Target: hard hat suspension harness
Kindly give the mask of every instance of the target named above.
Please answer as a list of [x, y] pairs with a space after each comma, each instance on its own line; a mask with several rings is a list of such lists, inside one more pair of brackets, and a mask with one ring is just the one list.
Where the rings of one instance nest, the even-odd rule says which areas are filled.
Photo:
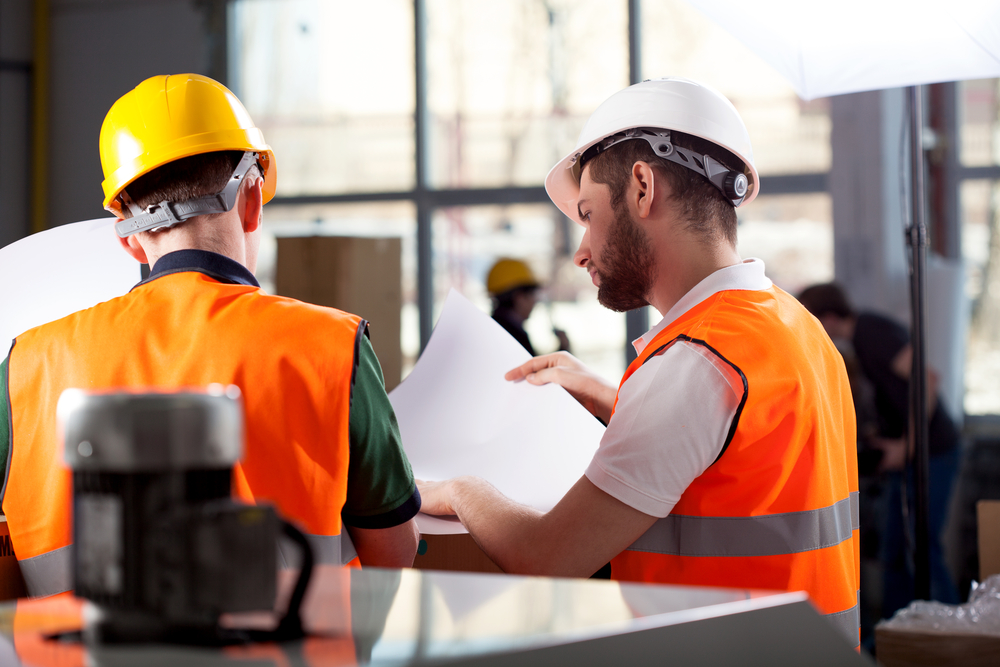
[[124, 188], [119, 195], [123, 204], [132, 212], [133, 217], [116, 223], [115, 229], [119, 237], [124, 238], [140, 232], [165, 229], [197, 216], [229, 212], [235, 204], [237, 194], [246, 174], [253, 165], [258, 164], [258, 153], [246, 150], [223, 190], [216, 194], [204, 196], [177, 203], [166, 200], [149, 206], [144, 210], [131, 200]]
[[749, 190], [749, 183], [745, 174], [739, 171], [731, 170], [714, 158], [673, 144], [671, 140], [671, 131], [655, 128], [632, 128], [605, 138], [573, 157], [570, 164], [578, 163], [581, 173], [584, 163], [615, 145], [628, 140], [637, 139], [646, 140], [656, 155], [687, 168], [706, 178], [710, 182], [736, 207], [742, 203]]

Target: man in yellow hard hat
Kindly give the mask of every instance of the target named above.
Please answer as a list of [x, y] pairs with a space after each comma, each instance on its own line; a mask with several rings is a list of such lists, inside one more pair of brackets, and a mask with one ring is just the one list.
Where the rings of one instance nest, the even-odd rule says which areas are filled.
[[0, 411], [0, 461], [7, 461], [2, 503], [16, 554], [30, 594], [37, 596], [69, 591], [72, 540], [70, 476], [62, 465], [55, 406], [63, 389], [147, 388], [165, 390], [218, 383], [239, 385], [244, 399], [247, 437], [244, 458], [233, 473], [232, 494], [250, 502], [269, 502], [309, 534], [318, 563], [404, 566], [412, 563], [418, 539], [413, 520], [421, 504], [364, 320], [357, 316], [263, 293], [254, 277], [262, 222], [262, 206], [275, 194], [276, 158], [239, 100], [222, 85], [201, 75], [188, 74], [150, 78], [119, 99], [106, 115], [100, 138], [105, 208], [120, 216], [115, 228], [124, 249], [151, 273], [128, 294], [19, 335], [0, 369], [0, 401], [10, 409]]
[[[538, 292], [540, 284], [528, 264], [522, 260], [510, 258], [501, 258], [494, 263], [487, 276], [487, 289], [491, 296], [494, 305], [492, 317], [534, 357], [536, 353], [523, 324], [530, 316], [538, 300]], [[565, 332], [554, 328], [553, 333], [558, 337], [560, 344], [559, 351], [570, 351], [569, 341]]]

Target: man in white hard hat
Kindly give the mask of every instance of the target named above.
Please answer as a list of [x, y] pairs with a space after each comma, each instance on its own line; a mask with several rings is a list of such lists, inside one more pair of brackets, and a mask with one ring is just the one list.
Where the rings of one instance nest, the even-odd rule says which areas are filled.
[[425, 513], [457, 515], [489, 556], [507, 572], [586, 577], [610, 560], [614, 579], [637, 581], [807, 591], [817, 607], [857, 645], [859, 589], [857, 479], [853, 404], [842, 359], [819, 323], [795, 299], [770, 283], [759, 260], [742, 260], [736, 250], [736, 209], [756, 197], [759, 183], [747, 132], [733, 104], [713, 89], [685, 79], [658, 79], [631, 86], [607, 99], [587, 121], [576, 148], [547, 175], [546, 189], [556, 206], [586, 229], [574, 262], [591, 273], [601, 304], [620, 312], [651, 304], [664, 318], [633, 344], [638, 354], [616, 390], [565, 352], [538, 357], [507, 373], [507, 380], [560, 384], [608, 426], [588, 471], [550, 512], [542, 513], [510, 501], [481, 478], [462, 477], [442, 482], [419, 483]]

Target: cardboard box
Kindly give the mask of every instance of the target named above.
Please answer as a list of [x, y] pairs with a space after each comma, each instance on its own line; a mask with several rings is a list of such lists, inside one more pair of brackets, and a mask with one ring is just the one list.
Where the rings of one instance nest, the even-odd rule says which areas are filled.
[[27, 590], [13, 550], [5, 517], [0, 514], [0, 600], [7, 600], [27, 596]]
[[1000, 663], [1000, 637], [925, 631], [909, 631], [876, 627], [876, 656], [879, 663], [885, 667], [937, 666], [948, 667], [994, 667]]
[[988, 577], [994, 574], [1000, 574], [1000, 500], [979, 500], [977, 505], [978, 541], [980, 572], [980, 581], [984, 581]]
[[[934, 665], [972, 667], [1000, 665], [1000, 636], [996, 636], [925, 630], [906, 630], [876, 626], [876, 649], [878, 662], [887, 667]], [[978, 537], [980, 568], [980, 581], [1000, 572], [1000, 500], [982, 500], [977, 503]]]
[[503, 571], [480, 549], [469, 533], [453, 535], [422, 535], [413, 567], [419, 569], [488, 573], [499, 573]]
[[392, 389], [401, 381], [402, 355], [400, 344], [402, 296], [401, 263], [401, 239], [397, 237], [364, 238], [359, 237], [312, 236], [308, 237], [279, 237], [275, 280], [277, 293], [311, 303], [340, 309], [360, 316], [369, 321], [371, 342], [381, 365], [387, 391]]

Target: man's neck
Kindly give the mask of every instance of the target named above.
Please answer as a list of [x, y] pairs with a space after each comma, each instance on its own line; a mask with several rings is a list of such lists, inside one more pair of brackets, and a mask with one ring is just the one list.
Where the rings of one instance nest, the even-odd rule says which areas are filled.
[[151, 269], [160, 257], [179, 250], [201, 250], [223, 255], [247, 267], [246, 247], [242, 240], [234, 231], [218, 223], [212, 228], [205, 224], [197, 224], [195, 220], [184, 224], [162, 232], [153, 233], [149, 238], [149, 242], [143, 244]]
[[740, 264], [742, 260], [734, 247], [725, 242], [709, 245], [696, 242], [684, 244], [678, 244], [664, 250], [658, 254], [659, 259], [657, 277], [650, 295], [648, 301], [661, 315], [665, 315], [672, 307], [692, 289], [710, 275], [721, 269]]

